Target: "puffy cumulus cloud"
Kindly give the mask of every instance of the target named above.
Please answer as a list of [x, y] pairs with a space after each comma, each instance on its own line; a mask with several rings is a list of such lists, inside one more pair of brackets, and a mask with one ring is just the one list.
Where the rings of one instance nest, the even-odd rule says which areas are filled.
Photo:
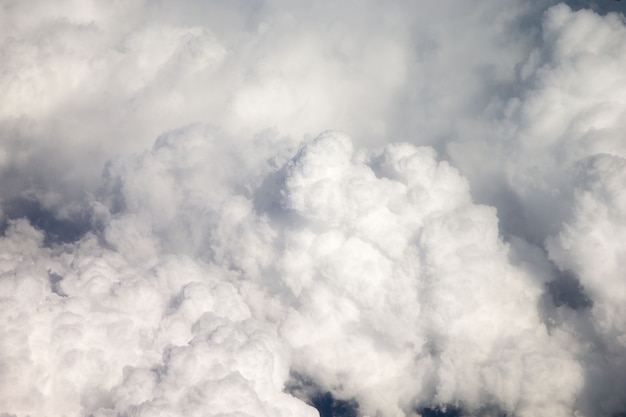
[[[108, 197], [112, 219], [101, 235], [117, 250], [135, 262], [152, 264], [160, 253], [185, 253], [232, 272], [240, 278], [237, 284], [254, 317], [276, 325], [279, 337], [290, 347], [293, 371], [307, 376], [339, 398], [356, 399], [365, 414], [404, 415], [431, 404], [458, 404], [476, 413], [488, 405], [521, 415], [568, 415], [574, 408], [574, 399], [582, 384], [582, 371], [569, 352], [561, 346], [566, 336], [550, 338], [537, 310], [543, 284], [509, 263], [507, 246], [499, 238], [495, 209], [473, 204], [467, 181], [446, 162], [438, 162], [434, 149], [398, 143], [378, 150], [356, 150], [347, 135], [328, 131], [300, 149], [280, 166], [275, 159], [258, 165], [257, 173], [265, 172], [264, 180], [233, 174], [240, 164], [240, 153], [227, 150], [220, 133], [210, 128], [194, 126], [160, 137], [151, 151], [118, 162], [107, 172], [102, 197]], [[218, 168], [201, 163], [210, 152], [218, 152], [222, 159]], [[141, 242], [157, 242], [163, 246], [150, 248], [151, 257], [142, 257]], [[217, 189], [205, 189], [204, 179], [219, 178]], [[176, 241], [181, 232], [190, 242]], [[545, 371], [558, 365], [558, 375]], [[209, 343], [206, 353], [218, 348]], [[255, 154], [263, 153], [261, 141]], [[132, 227], [140, 223], [142, 233]], [[187, 221], [196, 229], [186, 229]]]
[[[586, 156], [602, 152], [623, 155], [625, 151], [621, 136], [625, 108], [622, 98], [624, 78], [619, 69], [623, 63], [626, 50], [623, 41], [626, 36], [626, 31], [620, 17], [614, 14], [602, 17], [587, 11], [573, 12], [561, 4], [549, 10], [544, 19], [544, 45], [542, 50], [537, 50], [536, 55], [543, 53], [549, 55], [537, 63], [529, 62], [523, 73], [529, 71], [528, 79], [534, 86], [525, 95], [519, 116], [526, 122], [526, 127], [520, 132], [522, 149], [537, 151], [551, 156], [552, 160], [544, 165], [567, 165]], [[531, 65], [538, 66], [533, 72]]]
[[[499, 239], [495, 211], [472, 203], [466, 180], [445, 162], [437, 162], [433, 150], [400, 143], [373, 152], [353, 152], [349, 138], [328, 132], [301, 150], [285, 168], [281, 207], [296, 214], [293, 225], [283, 231], [280, 272], [297, 303], [282, 325], [282, 335], [294, 345], [296, 370], [311, 376], [343, 398], [355, 397], [366, 414], [410, 415], [415, 408], [431, 404], [460, 404], [470, 412], [479, 412], [487, 403], [518, 415], [570, 415], [572, 402], [581, 384], [581, 370], [570, 354], [550, 339], [535, 310], [541, 291], [540, 284], [509, 264], [506, 245]], [[556, 366], [560, 369], [558, 376], [547, 371]]]
[[[2, 351], [7, 368], [28, 376], [23, 386], [5, 385], [6, 411], [35, 415], [47, 410], [71, 410], [76, 415], [199, 415], [229, 413], [239, 415], [306, 415], [314, 410], [283, 392], [290, 370], [307, 376], [338, 398], [355, 398], [364, 414], [409, 415], [421, 407], [452, 403], [479, 414], [489, 407], [522, 415], [569, 415], [582, 384], [581, 368], [564, 346], [565, 336], [549, 335], [536, 310], [543, 284], [509, 263], [507, 246], [500, 240], [494, 209], [473, 204], [467, 181], [446, 162], [438, 162], [434, 150], [399, 143], [377, 150], [355, 150], [347, 135], [328, 132], [298, 150], [292, 159], [264, 160], [250, 176], [234, 173], [242, 158], [212, 127], [192, 126], [160, 137], [150, 151], [114, 162], [105, 173], [95, 206], [100, 204], [102, 230], [77, 242], [45, 248], [42, 234], [24, 220], [10, 222], [3, 238], [6, 292], [12, 294], [4, 311], [12, 325], [4, 329], [8, 346]], [[221, 156], [217, 167], [202, 162], [213, 151]], [[205, 178], [219, 179], [215, 188], [206, 188]], [[263, 140], [259, 140], [257, 156], [263, 151]]]
[[222, 256], [220, 246], [234, 244], [236, 235], [230, 236], [232, 230], [226, 227], [235, 227], [253, 209], [252, 194], [262, 184], [263, 178], [287, 159], [292, 146], [290, 140], [281, 137], [273, 130], [261, 132], [249, 143], [238, 141], [217, 128], [197, 124], [171, 131], [159, 137], [151, 149], [133, 157], [119, 158], [107, 164], [103, 176], [103, 181], [96, 194], [98, 200], [93, 204], [101, 209], [97, 217], [108, 226], [102, 231], [108, 243], [127, 256], [151, 262], [163, 251], [184, 254], [205, 259]]
[[626, 283], [624, 279], [624, 249], [622, 243], [626, 229], [626, 196], [623, 185], [626, 177], [626, 159], [605, 154], [586, 158], [577, 165], [572, 176], [574, 187], [574, 207], [570, 219], [564, 223], [560, 233], [549, 240], [548, 247], [550, 256], [560, 268], [574, 273], [580, 280], [592, 302], [590, 322], [593, 328], [587, 328], [579, 317], [570, 318], [579, 332], [588, 337], [587, 353], [593, 366], [589, 370], [589, 379], [596, 385], [587, 395], [588, 407], [593, 409], [595, 404], [600, 404], [600, 410], [594, 412], [600, 415], [611, 415], [623, 409], [625, 404], [623, 376], [626, 371], [626, 322], [624, 318], [624, 306], [626, 299]]
[[536, 12], [530, 3], [486, 0], [478, 7], [450, 1], [404, 5], [373, 1], [336, 4], [320, 1], [297, 4], [282, 1], [188, 2], [157, 2], [137, 1], [104, 5], [98, 2], [59, 1], [54, 7], [38, 1], [27, 4], [8, 3], [0, 12], [3, 23], [1, 86], [4, 93], [0, 111], [0, 131], [5, 141], [0, 157], [5, 198], [28, 190], [40, 197], [77, 200], [83, 191], [94, 192], [103, 163], [118, 153], [141, 152], [162, 132], [194, 122], [212, 123], [239, 137], [248, 137], [273, 126], [297, 142], [305, 135], [315, 136], [325, 129], [347, 130], [364, 142], [382, 144], [390, 137], [431, 143], [456, 134], [457, 120], [466, 120], [478, 102], [482, 107], [493, 94], [500, 94], [514, 77], [514, 68], [532, 46], [521, 34], [519, 18]]
[[[0, 109], [0, 414], [23, 416], [58, 415], [128, 416], [133, 415], [314, 415], [315, 389], [365, 415], [426, 416], [446, 407], [462, 415], [569, 416], [613, 416], [625, 412], [623, 375], [625, 366], [622, 262], [624, 156], [624, 17], [523, 1], [383, 3], [379, 0], [293, 3], [280, 0], [83, 2], [65, 0], [51, 4], [36, 0], [26, 3], [4, 2], [0, 10], [0, 85], [4, 94]], [[558, 298], [567, 283], [575, 294]], [[316, 387], [298, 392], [298, 383]]]
[[[94, 2], [63, 1], [52, 7], [42, 2], [6, 5], [2, 10], [3, 30], [0, 84], [5, 94], [0, 108], [0, 130], [5, 142], [0, 155], [0, 169], [4, 171], [3, 194], [18, 194], [28, 188], [38, 193], [76, 199], [81, 190], [93, 191], [103, 163], [117, 153], [142, 152], [163, 131], [199, 121], [220, 125], [229, 132], [250, 134], [279, 125], [283, 133], [297, 138], [331, 127], [383, 133], [382, 122], [391, 97], [404, 81], [406, 19], [402, 10], [379, 4], [334, 6], [321, 2], [302, 8], [279, 2], [124, 2], [112, 6]], [[73, 166], [69, 171], [58, 166]], [[381, 58], [387, 65], [378, 66]]]
[[[473, 126], [465, 138], [446, 144], [452, 159], [469, 178], [479, 199], [497, 205], [501, 212], [503, 224], [513, 233], [540, 244], [550, 233], [556, 233], [570, 206], [567, 172], [578, 160], [601, 152], [622, 156], [626, 153], [622, 136], [626, 109], [623, 98], [626, 81], [622, 70], [626, 54], [625, 44], [626, 34], [622, 15], [610, 14], [602, 17], [589, 10], [573, 11], [563, 3], [548, 9], [542, 18], [541, 42], [525, 59], [519, 62], [517, 92], [504, 100], [494, 99], [485, 114], [489, 119], [485, 125], [484, 118]], [[496, 156], [482, 164], [486, 152]]]
[[228, 272], [183, 258], [165, 258], [148, 270], [133, 267], [119, 254], [103, 249], [91, 235], [71, 248], [57, 251], [42, 248], [43, 235], [24, 220], [11, 223], [0, 243], [2, 247], [2, 290], [7, 296], [2, 299], [2, 329], [0, 410], [20, 415], [114, 416], [121, 415], [315, 415], [314, 409], [282, 392], [289, 370], [288, 352], [271, 325], [254, 320], [234, 285], [229, 283]]

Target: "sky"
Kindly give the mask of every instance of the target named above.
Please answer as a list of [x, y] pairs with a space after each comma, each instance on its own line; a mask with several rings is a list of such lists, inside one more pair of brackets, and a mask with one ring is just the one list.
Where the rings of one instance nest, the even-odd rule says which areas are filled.
[[142, 0], [102, 2], [94, 0], [0, 1], [0, 417], [300, 416], [305, 417], [622, 417], [626, 412], [626, 27], [625, 2], [529, 0], [424, 1]]

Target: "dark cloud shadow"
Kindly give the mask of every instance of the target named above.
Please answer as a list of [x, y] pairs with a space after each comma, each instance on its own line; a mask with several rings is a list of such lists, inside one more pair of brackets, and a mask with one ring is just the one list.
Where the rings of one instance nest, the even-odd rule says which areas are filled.
[[469, 413], [460, 406], [456, 406], [447, 404], [441, 405], [419, 408], [415, 410], [422, 417], [470, 417], [468, 416], [477, 417], [508, 417], [507, 413], [502, 411], [498, 406], [489, 406], [487, 405], [476, 411]]
[[323, 389], [310, 378], [292, 371], [290, 378], [285, 387], [285, 391], [293, 396], [302, 400], [318, 410], [320, 417], [359, 417], [359, 405], [354, 399], [344, 400], [336, 398], [329, 392]]
[[586, 293], [578, 278], [572, 273], [568, 271], [564, 271], [556, 270], [556, 278], [552, 281], [546, 284], [549, 292], [556, 307], [566, 306], [576, 310], [582, 309], [591, 308], [593, 304], [592, 301]]
[[86, 233], [92, 229], [91, 214], [86, 212], [77, 212], [70, 218], [62, 218], [56, 214], [53, 210], [47, 209], [37, 200], [25, 198], [16, 198], [4, 204], [3, 209], [5, 216], [5, 220], [0, 226], [0, 233], [4, 234], [8, 225], [8, 221], [22, 218], [26, 218], [30, 222], [32, 226], [44, 232], [45, 236], [44, 243], [45, 246], [51, 246], [56, 244], [71, 243], [76, 241], [83, 237]]
[[51, 270], [48, 270], [48, 277], [51, 289], [52, 292], [62, 297], [67, 297], [67, 295], [63, 290], [60, 285], [61, 281], [63, 280], [63, 276], [60, 275], [56, 273]]
[[462, 417], [463, 415], [461, 409], [457, 407], [449, 406], [444, 406], [442, 407], [428, 407], [422, 408], [417, 410], [419, 414], [423, 417]]
[[564, 2], [574, 10], [588, 9], [592, 10], [597, 13], [602, 14], [606, 14], [612, 12], [616, 12], [626, 14], [626, 1], [616, 0], [568, 0]]

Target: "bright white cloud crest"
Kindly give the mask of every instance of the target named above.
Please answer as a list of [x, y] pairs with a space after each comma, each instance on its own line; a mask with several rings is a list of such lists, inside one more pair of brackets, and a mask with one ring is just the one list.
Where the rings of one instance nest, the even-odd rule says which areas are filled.
[[407, 5], [378, 2], [185, 1], [136, 1], [104, 5], [97, 2], [5, 3], [1, 10], [0, 123], [0, 416], [354, 416], [619, 416], [626, 412], [626, 263], [626, 144], [624, 140], [626, 32], [623, 16], [519, 1], [418, 2]]

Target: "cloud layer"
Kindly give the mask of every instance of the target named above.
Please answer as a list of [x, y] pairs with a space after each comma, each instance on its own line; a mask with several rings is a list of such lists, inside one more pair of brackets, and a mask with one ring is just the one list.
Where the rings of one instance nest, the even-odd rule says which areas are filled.
[[0, 121], [0, 415], [5, 416], [317, 416], [321, 394], [364, 416], [452, 415], [483, 416], [617, 416], [626, 411], [626, 285], [624, 281], [626, 224], [625, 60], [626, 29], [622, 15], [527, 1], [415, 2], [410, 5], [379, 2], [194, 1], [170, 2], [131, 1], [112, 5], [66, 0], [51, 6], [45, 2], [7, 3], [1, 8]]

